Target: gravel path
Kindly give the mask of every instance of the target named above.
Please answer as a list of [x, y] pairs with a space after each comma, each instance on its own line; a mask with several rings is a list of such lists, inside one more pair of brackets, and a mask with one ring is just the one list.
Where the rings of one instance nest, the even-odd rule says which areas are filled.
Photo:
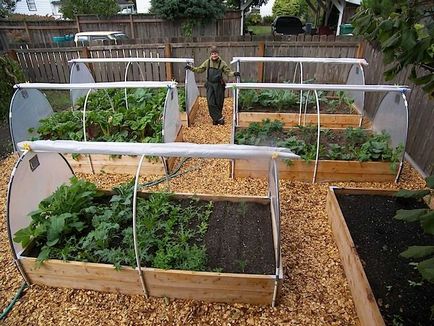
[[[17, 303], [3, 325], [211, 325], [358, 325], [356, 314], [327, 218], [325, 203], [328, 184], [313, 185], [299, 182], [281, 181], [282, 249], [284, 273], [285, 278], [280, 296], [279, 305], [275, 308], [242, 304], [230, 304], [209, 303], [187, 300], [170, 300], [162, 298], [151, 298], [147, 300], [142, 296], [132, 296], [88, 291], [32, 286]], [[170, 182], [170, 191], [227, 194], [266, 195], [266, 181], [258, 179], [233, 180], [229, 178], [229, 162], [224, 160], [205, 160], [193, 159], [182, 168], [194, 170]], [[11, 258], [5, 222], [5, 208], [7, 185], [15, 158], [10, 156], [0, 163], [0, 202], [3, 206], [0, 219], [0, 309], [5, 308], [23, 281]], [[212, 126], [207, 113], [205, 99], [200, 99], [200, 109], [198, 118], [191, 128], [184, 131], [185, 140], [198, 143], [229, 143], [230, 125]], [[406, 164], [401, 182], [397, 185], [390, 183], [334, 183], [340, 186], [391, 188], [416, 188], [424, 185], [423, 180]], [[131, 179], [127, 176], [101, 177], [79, 175], [97, 183], [101, 188], [109, 188], [114, 184]], [[225, 117], [227, 122], [231, 121], [232, 102], [229, 98], [225, 104]]]

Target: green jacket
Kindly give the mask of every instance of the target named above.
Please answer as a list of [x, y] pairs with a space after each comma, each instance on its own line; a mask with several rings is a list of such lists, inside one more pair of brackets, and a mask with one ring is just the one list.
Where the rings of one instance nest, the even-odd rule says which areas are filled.
[[192, 67], [192, 71], [196, 73], [201, 73], [205, 71], [208, 67], [208, 61], [209, 63], [209, 67], [211, 68], [215, 68], [217, 69], [219, 65], [219, 62], [221, 62], [220, 66], [220, 70], [226, 75], [229, 77], [233, 77], [234, 75], [234, 71], [232, 71], [225, 61], [223, 61], [220, 57], [218, 60], [214, 61], [209, 58], [210, 59], [205, 60], [200, 66], [196, 67]]

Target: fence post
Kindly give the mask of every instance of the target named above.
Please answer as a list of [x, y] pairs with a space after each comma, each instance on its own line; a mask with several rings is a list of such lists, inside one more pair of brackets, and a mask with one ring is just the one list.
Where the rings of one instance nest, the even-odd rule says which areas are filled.
[[356, 55], [357, 58], [364, 58], [365, 51], [366, 45], [364, 40], [360, 40], [360, 41], [357, 48]]
[[[258, 82], [263, 82], [264, 76], [264, 62], [260, 62], [257, 64], [258, 72]], [[260, 57], [264, 57], [265, 55], [265, 42], [263, 41], [259, 41], [258, 44], [258, 52], [257, 56]]]
[[81, 32], [80, 25], [80, 18], [78, 17], [81, 17], [77, 15], [75, 16], [76, 18], [76, 26], [78, 33]]
[[133, 15], [132, 14], [128, 15], [131, 17], [129, 17], [130, 19], [130, 23], [131, 35], [132, 39], [135, 39], [135, 27], [134, 29], [135, 25], [134, 27]]
[[30, 44], [33, 43], [32, 40], [29, 30], [28, 25], [26, 21], [23, 21], [25, 30]]
[[[166, 63], [166, 80], [172, 80], [173, 78], [173, 67], [172, 63]], [[172, 50], [170, 42], [165, 44], [164, 53], [165, 57], [168, 58], [172, 57]]]
[[[81, 58], [91, 58], [90, 53], [90, 51], [88, 47], [86, 46], [84, 46], [81, 51]], [[93, 64], [91, 63], [87, 63], [89, 70], [94, 77], [95, 79], [95, 74]]]

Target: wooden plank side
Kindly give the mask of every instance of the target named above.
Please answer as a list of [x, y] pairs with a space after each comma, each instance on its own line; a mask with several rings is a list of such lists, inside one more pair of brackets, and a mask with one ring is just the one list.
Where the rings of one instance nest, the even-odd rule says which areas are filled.
[[[320, 160], [318, 166], [317, 176], [316, 180], [321, 182], [328, 181], [373, 181], [380, 182], [393, 181], [396, 174], [390, 167], [390, 163], [386, 162], [369, 162], [347, 161], [342, 161]], [[303, 181], [311, 181], [312, 179], [315, 165], [315, 161], [308, 161], [297, 160], [289, 162], [289, 166], [286, 162], [280, 161], [278, 163], [279, 175], [281, 179], [285, 179]], [[234, 177], [266, 177], [268, 174], [268, 160], [234, 160]]]
[[[299, 113], [282, 113], [248, 112], [239, 112], [239, 123], [238, 127], [248, 127], [251, 122], [260, 122], [265, 119], [270, 119], [271, 121], [278, 120], [284, 123], [284, 127], [293, 127], [299, 124]], [[320, 114], [320, 123], [322, 127], [329, 128], [335, 128], [358, 127], [360, 120], [360, 116], [355, 114]], [[302, 116], [302, 123], [307, 124], [317, 124], [317, 114], [307, 114]]]
[[[149, 293], [152, 296], [190, 299], [233, 303], [240, 302], [255, 304], [271, 304], [275, 280], [273, 275], [263, 275], [185, 271], [173, 270], [165, 270], [149, 268], [142, 268]], [[129, 267], [124, 267], [117, 272], [111, 265], [103, 264], [72, 262], [65, 262], [57, 260], [46, 261], [39, 269], [35, 267], [35, 258], [22, 257], [20, 261], [27, 275], [32, 283], [49, 286], [74, 288], [130, 294], [143, 294], [137, 271]]]
[[380, 312], [366, 276], [362, 265], [349, 231], [346, 224], [333, 190], [329, 188], [327, 199], [326, 207], [334, 238], [338, 248], [341, 260], [349, 285], [358, 316], [362, 326], [373, 325], [385, 325], [385, 324]]

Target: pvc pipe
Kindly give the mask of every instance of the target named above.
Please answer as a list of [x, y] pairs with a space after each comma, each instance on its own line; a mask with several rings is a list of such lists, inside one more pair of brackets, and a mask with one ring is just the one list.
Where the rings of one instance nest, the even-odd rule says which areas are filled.
[[14, 85], [14, 89], [45, 89], [60, 90], [83, 89], [102, 89], [125, 88], [152, 88], [175, 87], [178, 82], [170, 81], [159, 82], [155, 81], [131, 81], [129, 82], [114, 82], [92, 83], [76, 83], [72, 84], [50, 83], [22, 83]]
[[303, 63], [301, 62], [308, 63], [323, 63], [344, 64], [354, 64], [369, 65], [365, 59], [355, 58], [323, 58], [301, 57], [233, 57], [231, 64], [238, 62], [296, 62]]
[[355, 91], [376, 92], [406, 92], [411, 90], [408, 86], [380, 85], [354, 85], [332, 84], [302, 84], [280, 83], [229, 83], [225, 86], [228, 88], [245, 89], [283, 89], [306, 90], [314, 90], [337, 91], [346, 91], [351, 90]]
[[192, 63], [195, 61], [191, 58], [149, 58], [129, 57], [124, 58], [88, 58], [72, 59], [67, 62], [70, 63], [124, 63], [135, 62], [140, 63], [144, 62], [145, 63]]

